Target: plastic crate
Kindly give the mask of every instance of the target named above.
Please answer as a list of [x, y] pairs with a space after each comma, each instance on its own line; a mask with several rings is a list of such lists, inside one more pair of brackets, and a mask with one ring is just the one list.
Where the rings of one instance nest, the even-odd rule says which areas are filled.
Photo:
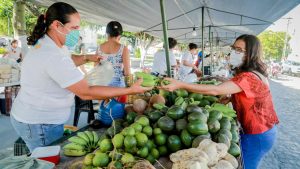
[[19, 137], [15, 142], [14, 145], [14, 156], [19, 156], [29, 154], [30, 152], [27, 146], [26, 147], [26, 143], [22, 140], [23, 139]]

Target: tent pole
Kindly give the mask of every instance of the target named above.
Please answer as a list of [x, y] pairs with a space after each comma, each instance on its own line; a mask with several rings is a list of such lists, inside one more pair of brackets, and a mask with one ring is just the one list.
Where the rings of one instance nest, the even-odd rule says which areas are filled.
[[[211, 32], [211, 38], [210, 47], [211, 45], [210, 49], [211, 47], [211, 53], [213, 53], [213, 32]], [[212, 63], [212, 67], [213, 65], [212, 71], [214, 68], [214, 61], [212, 57], [213, 62]]]
[[212, 71], [212, 66], [211, 66], [213, 62], [212, 51], [211, 38], [211, 26], [207, 27], [209, 28], [209, 44], [210, 52], [210, 56], [211, 62], [210, 60], [211, 65], [210, 63], [210, 68]]
[[201, 39], [202, 45], [201, 43], [202, 53], [202, 67], [201, 65], [202, 69], [201, 68], [202, 72], [202, 76], [204, 76], [204, 63], [203, 65], [204, 59], [204, 5], [202, 8], [202, 22], [201, 20], [202, 24], [202, 29], [201, 33], [202, 37], [201, 36], [202, 41]]
[[167, 72], [168, 77], [171, 77], [171, 70], [169, 56], [169, 46], [168, 39], [167, 30], [167, 26], [165, 14], [164, 5], [164, 0], [160, 0], [161, 17], [162, 17], [163, 34], [164, 38], [164, 45], [166, 58]]

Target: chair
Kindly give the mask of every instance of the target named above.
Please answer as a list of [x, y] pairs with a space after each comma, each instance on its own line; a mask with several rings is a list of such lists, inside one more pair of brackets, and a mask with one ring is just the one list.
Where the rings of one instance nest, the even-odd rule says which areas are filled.
[[98, 110], [94, 108], [94, 104], [92, 100], [83, 100], [81, 99], [77, 96], [75, 96], [75, 107], [74, 120], [73, 125], [76, 126], [78, 125], [78, 122], [80, 117], [80, 113], [83, 112], [87, 112], [88, 114], [87, 123], [89, 123], [93, 120], [95, 120], [95, 116], [94, 114], [98, 112]]

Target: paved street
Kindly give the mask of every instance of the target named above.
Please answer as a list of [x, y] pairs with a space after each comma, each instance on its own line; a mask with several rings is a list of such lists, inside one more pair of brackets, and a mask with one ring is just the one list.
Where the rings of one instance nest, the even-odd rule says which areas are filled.
[[[300, 168], [300, 129], [298, 124], [300, 117], [300, 78], [286, 76], [282, 76], [277, 80], [271, 80], [270, 82], [272, 95], [276, 110], [279, 116], [280, 124], [278, 127], [278, 135], [277, 139], [276, 144], [273, 149], [263, 160], [260, 167], [262, 169], [296, 169]], [[11, 126], [9, 120], [8, 116], [0, 116], [0, 133], [1, 137], [0, 152], [0, 159], [4, 157], [2, 153], [1, 157], [1, 151], [10, 151], [12, 154], [13, 146], [13, 142], [16, 140], [17, 136]], [[80, 126], [85, 125], [87, 116], [84, 112], [80, 121]], [[72, 117], [68, 123], [71, 125]]]
[[300, 130], [299, 126], [300, 112], [300, 78], [291, 77], [287, 76], [282, 76], [277, 80], [271, 80], [270, 82], [273, 99], [275, 105], [276, 111], [279, 117], [280, 123], [278, 127], [278, 133], [277, 140], [273, 149], [263, 160], [260, 167], [262, 169], [300, 169]]

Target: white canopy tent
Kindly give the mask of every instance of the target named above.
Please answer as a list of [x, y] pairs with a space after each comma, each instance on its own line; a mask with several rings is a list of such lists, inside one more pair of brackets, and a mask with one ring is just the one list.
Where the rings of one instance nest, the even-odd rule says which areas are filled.
[[[267, 28], [271, 24], [300, 3], [300, 0], [212, 0], [165, 0], [165, 9], [168, 28], [168, 36], [176, 38], [180, 42], [194, 42], [199, 44], [201, 40], [200, 32], [201, 28], [201, 9], [205, 6], [204, 15], [204, 36], [208, 39], [208, 27], [211, 26], [212, 37], [219, 42], [229, 43], [239, 35], [244, 33], [253, 34], [258, 34]], [[158, 37], [163, 37], [161, 13], [159, 0], [62, 0], [72, 5], [79, 11], [83, 19], [87, 20], [94, 23], [105, 25], [112, 20], [117, 20], [123, 24], [125, 30], [134, 32], [143, 31]], [[36, 0], [37, 3], [45, 6], [49, 6], [58, 0]], [[197, 36], [193, 36], [192, 33], [194, 26], [197, 32]]]
[[[160, 38], [164, 37], [164, 42], [168, 44], [167, 37], [173, 37], [182, 43], [195, 43], [201, 46], [204, 51], [204, 43], [209, 42], [211, 51], [212, 42], [222, 46], [230, 44], [238, 36], [242, 34], [252, 34], [256, 35], [263, 31], [270, 25], [300, 3], [300, 0], [210, 0], [62, 0], [72, 5], [79, 11], [83, 19], [95, 23], [104, 25], [110, 21], [115, 20], [121, 22], [125, 30], [135, 32], [140, 31], [149, 33]], [[49, 6], [57, 0], [34, 0], [41, 5]], [[166, 49], [166, 58], [168, 77], [170, 75], [169, 53]], [[193, 33], [194, 29], [198, 34]], [[204, 70], [202, 61], [202, 71]], [[199, 35], [201, 30], [201, 36]], [[168, 45], [166, 47], [168, 50]]]

